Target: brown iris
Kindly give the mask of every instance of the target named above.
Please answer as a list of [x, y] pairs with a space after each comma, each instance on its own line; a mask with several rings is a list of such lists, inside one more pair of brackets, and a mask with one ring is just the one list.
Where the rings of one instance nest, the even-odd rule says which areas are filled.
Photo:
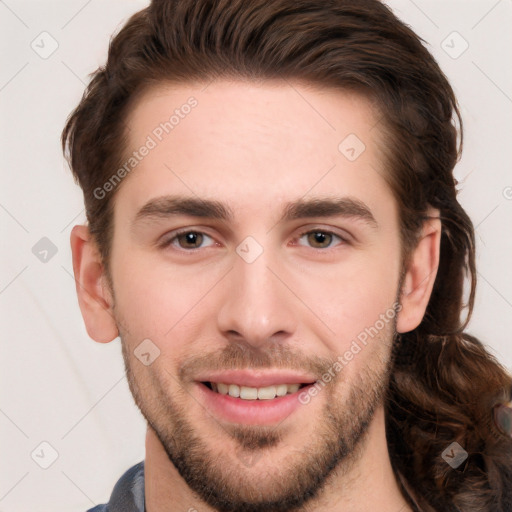
[[332, 234], [320, 231], [314, 231], [307, 234], [308, 243], [315, 248], [327, 248], [331, 244], [333, 236]]
[[188, 233], [183, 233], [177, 236], [180, 247], [185, 248], [196, 248], [200, 247], [204, 237], [201, 233], [195, 232], [186, 232]]

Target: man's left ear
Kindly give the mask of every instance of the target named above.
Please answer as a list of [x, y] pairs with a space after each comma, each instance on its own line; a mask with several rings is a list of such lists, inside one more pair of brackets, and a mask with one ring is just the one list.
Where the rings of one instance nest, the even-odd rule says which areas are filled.
[[440, 252], [441, 229], [442, 229], [439, 210], [430, 207], [427, 213], [429, 219], [424, 222], [417, 245], [409, 256], [406, 272], [403, 280], [400, 301], [402, 308], [397, 317], [397, 332], [402, 333], [414, 330], [422, 321], [431, 295], [438, 269]]

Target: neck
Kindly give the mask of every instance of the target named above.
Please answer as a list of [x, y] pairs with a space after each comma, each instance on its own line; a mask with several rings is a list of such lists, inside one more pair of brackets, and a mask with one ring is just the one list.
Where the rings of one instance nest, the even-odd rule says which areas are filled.
[[[385, 433], [384, 410], [382, 406], [376, 411], [370, 426], [348, 471], [333, 471], [318, 497], [307, 504], [307, 512], [365, 512], [377, 510], [381, 512], [411, 512], [400, 490], [391, 466]], [[213, 508], [198, 499], [197, 495], [190, 489], [168, 457], [160, 441], [152, 428], [148, 426], [146, 438], [145, 481], [146, 512], [156, 512], [168, 509], [171, 503], [176, 510], [204, 512], [216, 512]]]

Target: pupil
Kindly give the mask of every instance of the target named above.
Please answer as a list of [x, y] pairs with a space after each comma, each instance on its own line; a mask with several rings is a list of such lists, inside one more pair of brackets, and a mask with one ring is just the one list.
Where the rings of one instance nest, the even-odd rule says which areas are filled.
[[202, 240], [202, 235], [198, 233], [191, 232], [184, 234], [185, 238], [185, 244], [188, 246], [195, 246], [200, 245], [200, 244]]
[[325, 233], [319, 232], [315, 232], [310, 235], [311, 237], [311, 241], [313, 246], [322, 246], [329, 245], [330, 239], [330, 235]]

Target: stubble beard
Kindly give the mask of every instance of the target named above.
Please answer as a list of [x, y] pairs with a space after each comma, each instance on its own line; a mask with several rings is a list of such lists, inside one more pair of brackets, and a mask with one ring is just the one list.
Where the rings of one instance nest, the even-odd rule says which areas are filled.
[[[371, 341], [371, 345], [364, 349], [374, 351], [369, 363], [357, 375], [357, 381], [352, 383], [348, 398], [344, 401], [336, 400], [336, 390], [342, 382], [338, 382], [338, 386], [327, 386], [318, 393], [330, 394], [324, 398], [324, 405], [315, 430], [310, 433], [304, 446], [296, 446], [286, 443], [286, 432], [281, 426], [267, 427], [248, 425], [222, 426], [229, 440], [216, 447], [201, 429], [201, 425], [193, 424], [187, 414], [192, 399], [186, 391], [174, 398], [162, 390], [170, 388], [153, 374], [153, 382], [140, 386], [131, 365], [138, 363], [128, 352], [127, 347], [131, 346], [125, 336], [120, 332], [127, 379], [136, 404], [165, 449], [169, 459], [190, 488], [208, 505], [219, 512], [279, 512], [303, 510], [317, 498], [333, 478], [349, 473], [363, 453], [367, 433], [377, 408], [381, 405], [388, 386], [391, 364], [390, 349], [395, 332], [395, 321], [391, 329], [387, 328]], [[271, 366], [276, 360], [275, 355], [262, 357]], [[287, 453], [279, 458], [270, 454], [272, 449]], [[308, 414], [308, 405], [303, 405], [304, 409], [297, 410], [292, 414]], [[148, 388], [152, 396], [147, 396]]]

